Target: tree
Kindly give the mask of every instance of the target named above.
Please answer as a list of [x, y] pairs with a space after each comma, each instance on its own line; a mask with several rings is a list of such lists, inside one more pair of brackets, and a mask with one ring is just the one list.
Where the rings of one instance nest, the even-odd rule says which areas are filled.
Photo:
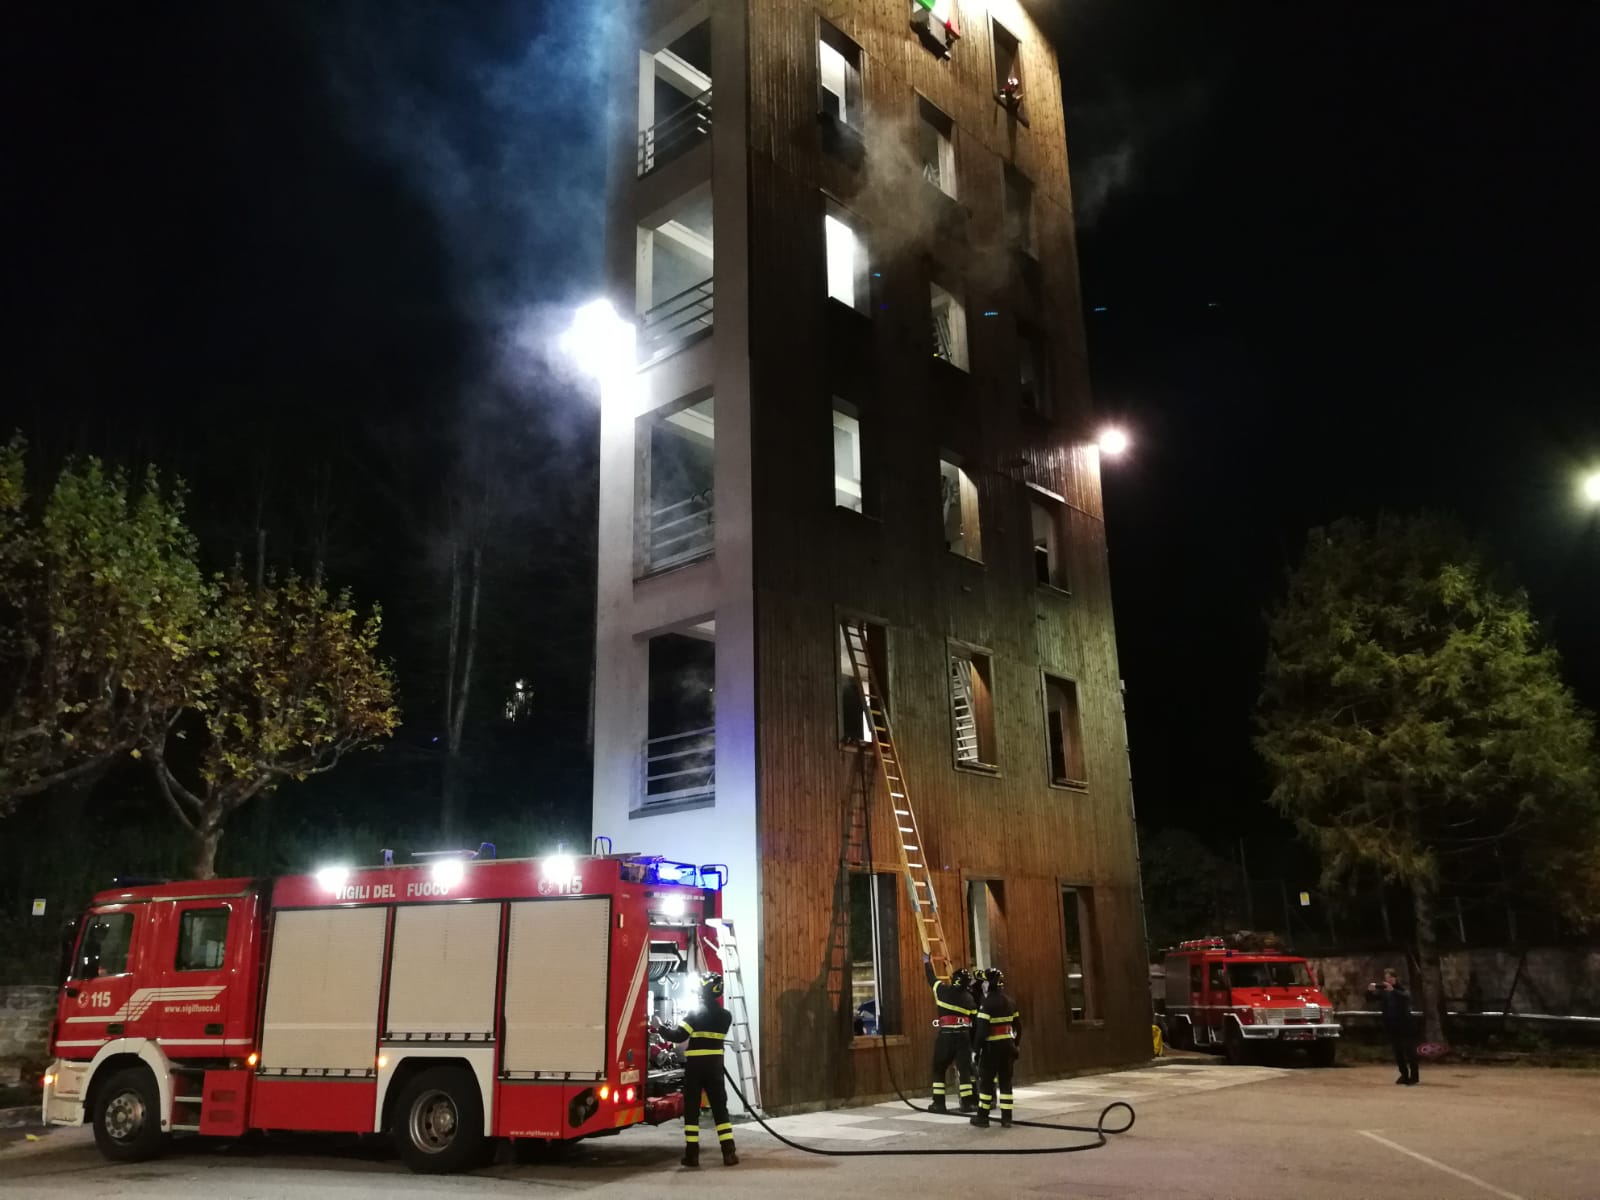
[[194, 638], [206, 611], [209, 589], [197, 564], [195, 542], [184, 523], [181, 493], [165, 497], [153, 470], [136, 484], [92, 458], [66, 464], [40, 508], [27, 503], [25, 445], [16, 438], [0, 450], [0, 814], [19, 798], [82, 780], [139, 746], [165, 714], [185, 700], [192, 681]]
[[333, 599], [321, 584], [290, 576], [281, 581], [268, 577], [259, 589], [236, 576], [220, 584], [204, 628], [202, 661], [191, 702], [170, 714], [144, 747], [161, 793], [194, 840], [194, 873], [202, 879], [214, 876], [216, 853], [226, 819], [247, 802], [288, 780], [302, 780], [331, 770], [344, 755], [390, 735], [398, 722], [391, 669], [376, 656], [381, 617], [376, 609], [362, 620], [346, 592]]
[[1138, 829], [1141, 874], [1149, 950], [1152, 956], [1180, 941], [1239, 927], [1242, 922], [1242, 896], [1235, 864], [1213, 852], [1201, 839], [1186, 830], [1170, 827], [1153, 830], [1143, 825]]
[[1434, 913], [1441, 891], [1488, 894], [1501, 889], [1542, 896], [1568, 918], [1584, 924], [1600, 913], [1600, 807], [1597, 799], [1593, 723], [1560, 679], [1557, 653], [1543, 642], [1524, 595], [1494, 578], [1480, 553], [1448, 520], [1385, 516], [1374, 525], [1348, 520], [1311, 531], [1300, 563], [1289, 575], [1286, 596], [1268, 616], [1269, 648], [1258, 711], [1257, 747], [1272, 776], [1271, 802], [1319, 849], [1328, 886], [1366, 867], [1409, 892], [1428, 1040], [1442, 1041], [1441, 988]]

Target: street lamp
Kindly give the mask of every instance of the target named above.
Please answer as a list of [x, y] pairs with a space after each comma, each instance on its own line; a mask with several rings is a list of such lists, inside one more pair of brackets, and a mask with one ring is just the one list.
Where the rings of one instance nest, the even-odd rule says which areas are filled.
[[1600, 505], [1600, 470], [1595, 470], [1586, 476], [1582, 484], [1582, 491], [1585, 501], [1592, 505]]
[[1102, 455], [1113, 458], [1121, 456], [1130, 447], [1130, 440], [1128, 435], [1121, 427], [1109, 426], [1101, 430], [1097, 440], [1098, 447]]

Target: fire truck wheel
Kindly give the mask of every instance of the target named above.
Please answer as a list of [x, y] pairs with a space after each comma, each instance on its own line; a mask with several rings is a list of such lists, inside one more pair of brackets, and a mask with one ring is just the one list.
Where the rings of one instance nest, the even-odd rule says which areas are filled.
[[1224, 1054], [1226, 1062], [1232, 1065], [1241, 1065], [1246, 1063], [1250, 1056], [1250, 1049], [1241, 1033], [1235, 1028], [1230, 1025], [1225, 1035], [1224, 1042]]
[[96, 1144], [107, 1159], [124, 1162], [144, 1161], [160, 1154], [164, 1139], [160, 1124], [160, 1102], [156, 1081], [147, 1068], [137, 1067], [119, 1071], [97, 1089], [93, 1117], [93, 1130]]
[[475, 1164], [483, 1149], [484, 1139], [482, 1104], [477, 1080], [470, 1071], [457, 1067], [441, 1067], [423, 1071], [410, 1082], [401, 1095], [394, 1109], [393, 1133], [400, 1157], [414, 1172], [439, 1174], [453, 1172]]
[[1337, 1040], [1331, 1039], [1319, 1039], [1309, 1049], [1311, 1065], [1316, 1068], [1330, 1068], [1334, 1066], [1336, 1061], [1338, 1046]]

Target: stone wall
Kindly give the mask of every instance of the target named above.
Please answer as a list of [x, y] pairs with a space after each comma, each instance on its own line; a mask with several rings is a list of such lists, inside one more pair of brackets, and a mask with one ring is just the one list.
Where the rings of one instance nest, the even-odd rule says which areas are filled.
[[48, 1042], [50, 1025], [55, 1011], [57, 989], [46, 985], [0, 985], [0, 1083], [13, 1082], [19, 1071], [40, 1066], [48, 1060]]
[[[1494, 948], [1457, 950], [1443, 954], [1441, 964], [1447, 1008], [1456, 1011], [1503, 1011], [1521, 960], [1522, 966], [1510, 1011], [1527, 1014], [1600, 1016], [1600, 946], [1536, 948], [1525, 952]], [[1405, 979], [1404, 955], [1394, 953], [1310, 958], [1311, 969], [1339, 1010], [1366, 1008], [1365, 989], [1370, 982], [1380, 980], [1385, 966], [1396, 966]]]

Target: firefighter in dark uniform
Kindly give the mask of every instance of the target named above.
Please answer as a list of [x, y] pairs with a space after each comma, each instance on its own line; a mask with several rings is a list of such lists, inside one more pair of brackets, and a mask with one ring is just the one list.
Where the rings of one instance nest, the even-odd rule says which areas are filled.
[[946, 1082], [948, 1070], [953, 1063], [958, 1077], [960, 1111], [973, 1111], [974, 1103], [971, 1027], [976, 1005], [970, 990], [970, 976], [965, 968], [956, 969], [948, 982], [939, 979], [932, 966], [929, 956], [924, 955], [925, 975], [933, 992], [936, 1034], [932, 1066], [932, 1100], [930, 1112], [947, 1113]]
[[681, 1162], [684, 1167], [699, 1167], [699, 1122], [703, 1099], [708, 1101], [714, 1117], [724, 1165], [735, 1165], [739, 1162], [735, 1149], [724, 1075], [724, 1046], [732, 1021], [731, 1014], [722, 1007], [723, 979], [717, 972], [702, 976], [700, 991], [700, 1005], [676, 1026], [662, 1030], [664, 1036], [671, 1042], [686, 1042], [683, 1087], [683, 1113], [686, 1149]]
[[1016, 1004], [1005, 990], [1003, 973], [996, 967], [985, 972], [986, 994], [974, 1017], [974, 1038], [978, 1048], [978, 1109], [969, 1122], [976, 1127], [988, 1127], [991, 1107], [998, 1100], [1001, 1127], [1010, 1127], [1013, 1123], [1013, 1071], [1021, 1034], [1021, 1020]]

